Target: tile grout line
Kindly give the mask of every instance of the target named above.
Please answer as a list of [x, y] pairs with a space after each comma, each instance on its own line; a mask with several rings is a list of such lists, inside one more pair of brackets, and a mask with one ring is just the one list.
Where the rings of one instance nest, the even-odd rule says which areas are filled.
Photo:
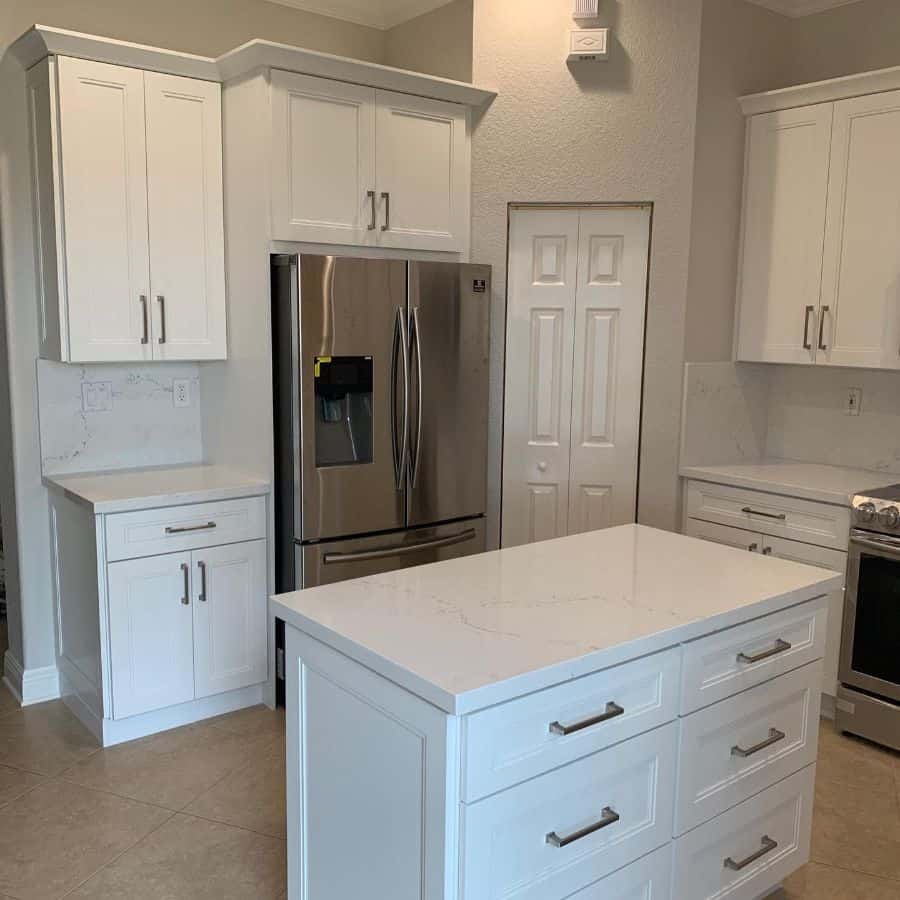
[[65, 777], [65, 772], [57, 776], [50, 776], [50, 779], [57, 779], [71, 786], [77, 787], [87, 791], [114, 797], [122, 800], [149, 806], [173, 814], [180, 812], [180, 809], [174, 809], [156, 802], [141, 799], [123, 794], [107, 789], [84, 784]]
[[808, 864], [814, 864], [819, 866], [849, 873], [855, 875], [859, 875], [885, 882], [890, 885], [897, 885], [899, 880], [886, 876], [838, 865], [831, 863], [827, 863], [811, 859]]
[[286, 843], [286, 836], [275, 835], [267, 832], [259, 831], [255, 829], [207, 816], [181, 810], [178, 814], [197, 819], [231, 828], [259, 836]]

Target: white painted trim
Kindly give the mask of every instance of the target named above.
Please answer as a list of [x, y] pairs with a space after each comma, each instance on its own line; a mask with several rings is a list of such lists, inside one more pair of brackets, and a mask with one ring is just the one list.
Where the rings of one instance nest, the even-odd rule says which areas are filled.
[[11, 45], [10, 51], [26, 70], [48, 55], [60, 55], [220, 82], [236, 79], [258, 69], [273, 68], [340, 81], [361, 84], [380, 89], [448, 101], [477, 108], [487, 105], [496, 96], [496, 92], [481, 89], [469, 84], [255, 38], [215, 59], [213, 59], [36, 24]]
[[820, 718], [833, 721], [835, 717], [835, 698], [827, 693], [822, 693], [821, 697]]
[[8, 648], [4, 655], [4, 682], [22, 706], [28, 706], [59, 698], [60, 694], [60, 682], [58, 668], [54, 666], [30, 669], [25, 669]]
[[833, 79], [744, 96], [739, 98], [743, 113], [748, 116], [761, 114], [769, 112], [842, 100], [860, 96], [900, 89], [900, 66], [850, 75]]
[[815, 14], [835, 8], [852, 4], [861, 0], [749, 0], [753, 3], [792, 18], [797, 18]]
[[382, 30], [387, 30], [448, 4], [452, 0], [371, 0], [331, 0], [330, 4], [318, 0], [266, 0], [269, 2], [336, 19]]

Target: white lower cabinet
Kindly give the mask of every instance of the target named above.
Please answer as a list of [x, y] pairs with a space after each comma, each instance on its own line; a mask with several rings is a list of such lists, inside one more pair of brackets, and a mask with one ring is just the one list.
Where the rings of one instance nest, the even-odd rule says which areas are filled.
[[569, 900], [675, 900], [671, 890], [671, 847], [666, 845], [572, 896]]

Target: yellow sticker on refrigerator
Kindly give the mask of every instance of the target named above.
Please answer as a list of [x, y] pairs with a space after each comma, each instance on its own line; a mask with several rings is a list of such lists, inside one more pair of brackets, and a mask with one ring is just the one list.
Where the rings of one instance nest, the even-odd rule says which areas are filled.
[[321, 364], [328, 364], [332, 362], [332, 356], [319, 356], [315, 357], [314, 366], [314, 377], [318, 379], [321, 375]]

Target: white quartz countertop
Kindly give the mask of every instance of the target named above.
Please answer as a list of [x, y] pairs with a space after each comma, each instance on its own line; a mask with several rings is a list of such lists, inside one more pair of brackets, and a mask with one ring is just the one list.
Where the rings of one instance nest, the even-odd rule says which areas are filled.
[[270, 481], [227, 466], [215, 465], [193, 465], [189, 466], [118, 470], [102, 473], [44, 476], [44, 483], [49, 487], [61, 490], [72, 499], [91, 508], [95, 514], [119, 512], [201, 502], [209, 502], [268, 493]]
[[867, 470], [771, 458], [756, 461], [721, 465], [683, 466], [679, 471], [683, 477], [741, 487], [845, 506], [849, 506], [854, 494], [900, 482], [900, 475]]
[[841, 575], [643, 526], [630, 525], [298, 591], [273, 598], [276, 616], [451, 713], [462, 714], [589, 673], [817, 597], [841, 585]]

